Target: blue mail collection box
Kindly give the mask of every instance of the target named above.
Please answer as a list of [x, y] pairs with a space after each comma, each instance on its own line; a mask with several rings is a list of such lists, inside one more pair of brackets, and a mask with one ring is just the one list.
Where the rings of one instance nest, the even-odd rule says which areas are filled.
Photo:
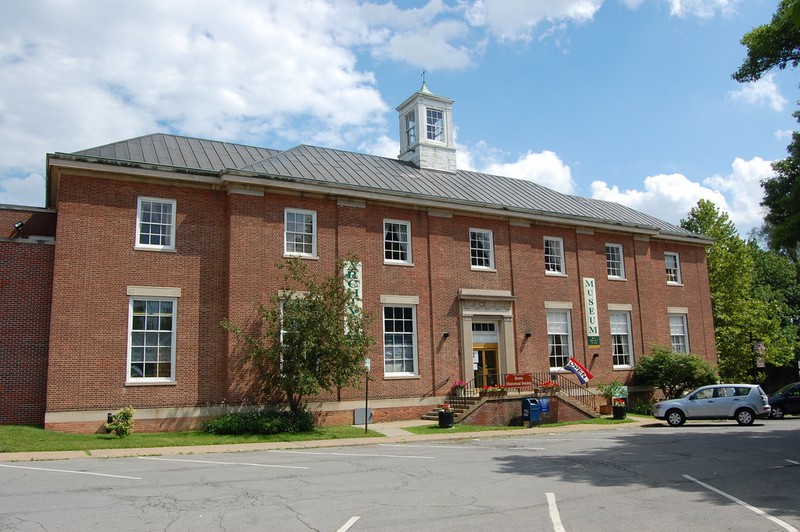
[[522, 412], [523, 422], [527, 422], [529, 427], [533, 426], [534, 423], [539, 424], [541, 423], [539, 403], [538, 399], [534, 398], [524, 398], [522, 401]]

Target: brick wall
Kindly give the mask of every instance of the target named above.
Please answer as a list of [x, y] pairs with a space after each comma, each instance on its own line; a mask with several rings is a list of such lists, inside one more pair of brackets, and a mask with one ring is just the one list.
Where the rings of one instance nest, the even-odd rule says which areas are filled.
[[[47, 360], [51, 308], [51, 301], [54, 246], [26, 240], [0, 239], [0, 399], [0, 424], [44, 424]], [[0, 209], [0, 227], [4, 227], [6, 221], [21, 219], [30, 220], [37, 217], [36, 212], [23, 219], [21, 211], [9, 214]], [[46, 225], [46, 221], [38, 220], [41, 224]], [[29, 225], [36, 227], [36, 222]]]
[[[371, 353], [371, 399], [407, 399], [407, 403], [375, 411], [376, 420], [416, 417], [428, 409], [415, 404], [416, 399], [443, 396], [454, 379], [473, 379], [463, 373], [461, 345], [459, 288], [509, 291], [514, 297], [512, 345], [508, 346], [516, 356], [514, 372], [541, 372], [549, 369], [545, 302], [571, 302], [573, 355], [596, 375], [593, 383], [630, 379], [632, 371], [612, 368], [608, 304], [630, 305], [635, 362], [655, 343], [670, 344], [667, 307], [688, 307], [691, 350], [711, 361], [716, 361], [704, 249], [700, 246], [617, 233], [468, 216], [431, 214], [426, 210], [367, 202], [339, 202], [333, 198], [265, 191], [263, 195], [237, 194], [195, 186], [180, 186], [62, 175], [59, 191], [58, 239], [56, 243], [47, 412], [113, 411], [125, 405], [141, 408], [263, 402], [259, 379], [251, 366], [242, 360], [241, 345], [218, 325], [226, 317], [239, 326], [254, 324], [256, 305], [285, 287], [277, 263], [283, 261], [284, 210], [293, 208], [316, 211], [318, 229], [318, 257], [306, 261], [310, 271], [320, 275], [332, 274], [337, 258], [356, 253], [363, 263], [363, 300], [365, 310], [374, 317], [370, 331], [377, 341]], [[176, 382], [166, 386], [126, 386], [128, 300], [126, 286], [179, 287]], [[381, 296], [416, 296], [417, 376], [406, 378], [384, 376]], [[134, 250], [136, 209], [138, 196], [174, 199], [177, 205], [176, 252], [159, 252]], [[386, 264], [383, 257], [383, 219], [408, 221], [411, 226], [413, 266]], [[491, 271], [475, 271], [469, 265], [469, 228], [492, 230], [496, 267]], [[582, 281], [586, 276], [596, 279], [601, 346], [597, 349], [587, 347]], [[554, 276], [544, 273], [544, 236], [563, 238], [565, 253], [565, 276]], [[623, 245], [626, 280], [608, 280], [606, 269], [605, 242]], [[666, 286], [663, 251], [680, 252], [683, 285]], [[364, 393], [356, 387], [323, 394], [314, 401], [358, 400]], [[328, 421], [353, 414], [326, 413]]]

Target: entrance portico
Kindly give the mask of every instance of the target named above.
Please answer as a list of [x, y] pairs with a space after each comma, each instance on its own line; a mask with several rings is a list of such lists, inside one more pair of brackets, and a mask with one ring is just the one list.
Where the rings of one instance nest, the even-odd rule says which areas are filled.
[[497, 381], [498, 375], [516, 372], [516, 365], [513, 326], [513, 303], [515, 298], [510, 291], [497, 290], [471, 289], [461, 288], [459, 292], [460, 305], [462, 369], [466, 381], [475, 380], [474, 387], [503, 383]]

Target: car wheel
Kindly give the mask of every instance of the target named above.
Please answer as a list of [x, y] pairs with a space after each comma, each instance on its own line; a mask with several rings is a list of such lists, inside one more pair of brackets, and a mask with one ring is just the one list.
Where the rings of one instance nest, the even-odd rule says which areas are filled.
[[669, 425], [675, 427], [683, 425], [685, 422], [685, 416], [680, 410], [674, 409], [667, 412], [666, 419]]
[[735, 418], [738, 424], [743, 425], [751, 425], [755, 422], [755, 417], [754, 413], [750, 410], [745, 408], [736, 411]]
[[770, 415], [770, 417], [777, 419], [781, 419], [784, 417], [785, 413], [784, 409], [782, 406], [776, 405], [777, 406], [773, 406]]

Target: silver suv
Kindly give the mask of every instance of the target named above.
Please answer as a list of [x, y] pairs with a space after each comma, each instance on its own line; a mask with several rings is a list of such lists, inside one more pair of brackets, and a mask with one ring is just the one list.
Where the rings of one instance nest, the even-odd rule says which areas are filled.
[[758, 418], [765, 418], [769, 416], [771, 408], [768, 403], [768, 398], [760, 386], [749, 384], [718, 384], [698, 388], [682, 398], [658, 402], [653, 405], [652, 412], [654, 417], [661, 420], [666, 420], [670, 426], [681, 426], [688, 420], [727, 419], [734, 419], [741, 425], [750, 425]]

